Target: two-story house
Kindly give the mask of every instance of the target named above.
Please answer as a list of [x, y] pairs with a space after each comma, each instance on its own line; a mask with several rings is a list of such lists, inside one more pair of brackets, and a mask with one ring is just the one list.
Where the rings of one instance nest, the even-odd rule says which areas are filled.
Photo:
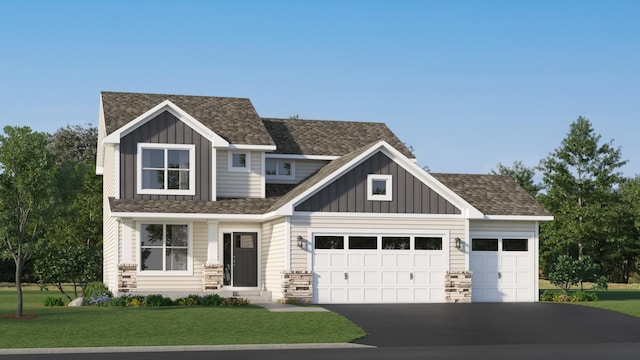
[[363, 303], [491, 301], [537, 301], [538, 286], [538, 223], [553, 218], [509, 177], [489, 175], [430, 174], [417, 165], [413, 153], [382, 123], [261, 118], [248, 99], [219, 97], [102, 92], [100, 102], [97, 172], [104, 176], [104, 282], [115, 293], [160, 293], [171, 296], [195, 293], [219, 292], [241, 295], [259, 295], [268, 300], [293, 299], [317, 303]]

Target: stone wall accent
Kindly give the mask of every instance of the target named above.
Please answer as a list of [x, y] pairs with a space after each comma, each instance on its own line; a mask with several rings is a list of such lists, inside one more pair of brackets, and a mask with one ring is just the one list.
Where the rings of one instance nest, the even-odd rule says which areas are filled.
[[121, 294], [131, 293], [133, 291], [137, 288], [137, 264], [120, 264], [118, 267], [118, 293]]
[[214, 291], [221, 290], [223, 286], [223, 264], [203, 264], [203, 289], [205, 292], [210, 291]]
[[289, 301], [295, 301], [303, 303], [312, 303], [313, 299], [313, 279], [312, 272], [308, 271], [292, 271], [290, 272], [284, 271], [281, 273], [282, 281], [282, 296], [285, 303]]
[[472, 272], [468, 271], [453, 271], [451, 272], [447, 272], [445, 276], [445, 303], [471, 303], [471, 298]]

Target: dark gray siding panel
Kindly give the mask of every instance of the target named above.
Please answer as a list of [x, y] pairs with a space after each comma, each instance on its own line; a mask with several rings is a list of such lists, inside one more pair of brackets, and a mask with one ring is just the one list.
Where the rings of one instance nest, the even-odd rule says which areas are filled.
[[[328, 185], [296, 207], [295, 211], [344, 212], [381, 213], [408, 213], [431, 214], [461, 214], [460, 210], [408, 172], [380, 151], [350, 171]], [[392, 201], [367, 201], [367, 174], [383, 174], [392, 175]]]
[[[211, 199], [211, 187], [212, 181], [211, 177], [212, 155], [211, 143], [205, 138], [167, 111], [154, 118], [121, 139], [120, 148], [120, 175], [121, 179], [120, 192], [120, 197], [124, 199], [181, 200], [194, 200], [207, 201]], [[145, 195], [137, 194], [137, 143], [186, 144], [195, 144], [195, 187], [195, 196], [171, 195]]]

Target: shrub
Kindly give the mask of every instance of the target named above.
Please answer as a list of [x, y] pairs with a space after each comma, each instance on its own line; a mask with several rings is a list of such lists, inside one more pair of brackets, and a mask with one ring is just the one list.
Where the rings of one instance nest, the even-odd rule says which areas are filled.
[[572, 293], [570, 297], [571, 298], [571, 302], [582, 302], [597, 301], [597, 296], [596, 294], [591, 292], [586, 292], [578, 291], [573, 293]]
[[146, 297], [139, 295], [126, 294], [116, 298], [112, 298], [107, 304], [107, 306], [118, 306], [135, 307], [146, 306]]
[[174, 303], [179, 306], [188, 306], [201, 305], [202, 301], [202, 297], [201, 297], [197, 295], [189, 295], [189, 296], [181, 298], [176, 299]]
[[94, 282], [88, 283], [82, 295], [86, 298], [105, 296], [107, 296], [110, 298], [114, 296], [108, 289], [104, 283], [97, 281], [99, 282]]
[[557, 301], [558, 296], [565, 294], [566, 294], [564, 291], [560, 290], [545, 290], [540, 297], [541, 302], [542, 301], [549, 301], [554, 302], [552, 301]]
[[146, 298], [146, 306], [152, 307], [163, 306], [172, 306], [174, 301], [167, 297], [165, 297], [159, 294], [155, 294], [153, 295], [148, 295]]
[[202, 299], [202, 305], [205, 306], [220, 306], [221, 304], [221, 299], [219, 295], [217, 294], [211, 294], [204, 296]]
[[112, 299], [112, 297], [108, 295], [104, 295], [91, 296], [88, 298], [84, 298], [88, 300], [87, 301], [86, 303], [91, 306], [107, 306]]
[[221, 303], [222, 306], [245, 306], [250, 304], [249, 300], [242, 298], [230, 297], [232, 298], [224, 298]]
[[63, 299], [60, 297], [47, 297], [44, 302], [44, 306], [63, 306], [65, 305]]

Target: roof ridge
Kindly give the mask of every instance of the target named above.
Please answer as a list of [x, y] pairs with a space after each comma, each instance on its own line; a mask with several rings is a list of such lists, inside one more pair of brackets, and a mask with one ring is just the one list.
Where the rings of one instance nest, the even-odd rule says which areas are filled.
[[119, 91], [100, 91], [100, 94], [116, 94], [139, 95], [163, 96], [172, 97], [178, 97], [201, 98], [212, 98], [229, 99], [233, 99], [250, 100], [250, 98], [244, 97], [222, 96], [200, 95], [175, 94], [157, 93], [141, 92]]
[[384, 125], [388, 127], [385, 122], [364, 121], [350, 120], [338, 120], [316, 119], [299, 119], [279, 118], [261, 117], [262, 120], [271, 121], [277, 121], [300, 122], [334, 122], [338, 123], [357, 124], [377, 124]]

